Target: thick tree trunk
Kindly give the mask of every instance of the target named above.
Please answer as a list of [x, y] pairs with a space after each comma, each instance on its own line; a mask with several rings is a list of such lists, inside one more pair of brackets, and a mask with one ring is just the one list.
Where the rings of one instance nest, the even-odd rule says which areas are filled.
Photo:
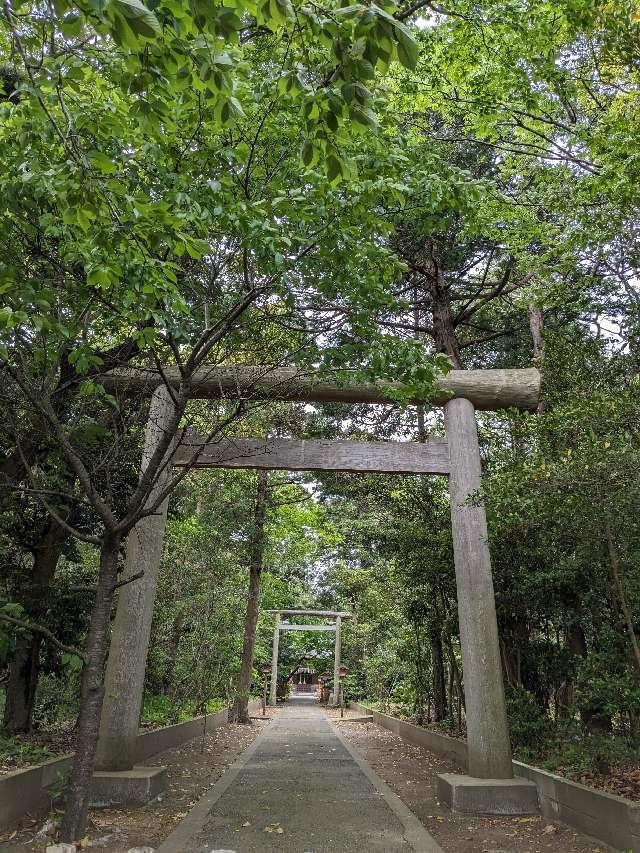
[[[15, 650], [9, 665], [8, 679], [6, 685], [6, 698], [3, 719], [3, 730], [9, 734], [26, 733], [32, 729], [32, 718], [37, 689], [40, 667], [41, 636], [37, 634], [22, 634], [17, 637]], [[41, 623], [46, 607], [46, 592], [52, 581], [67, 533], [52, 518], [46, 528], [39, 544], [34, 551], [34, 560], [29, 581], [21, 593], [21, 603], [25, 609], [28, 619], [34, 623]]]
[[463, 366], [455, 329], [448, 299], [442, 279], [442, 272], [439, 266], [434, 261], [434, 273], [433, 284], [431, 288], [432, 302], [432, 314], [435, 337], [438, 349], [448, 355], [454, 367], [461, 370]]
[[252, 677], [256, 631], [258, 618], [260, 595], [260, 582], [263, 564], [265, 541], [265, 522], [268, 488], [268, 471], [259, 471], [257, 477], [257, 487], [250, 555], [250, 569], [242, 660], [236, 699], [229, 713], [229, 722], [250, 723], [248, 707]]
[[117, 579], [117, 571], [120, 546], [120, 537], [112, 535], [106, 535], [101, 546], [100, 571], [96, 595], [85, 648], [86, 660], [83, 673], [78, 722], [76, 747], [66, 808], [60, 831], [60, 842], [71, 843], [80, 839], [84, 834], [86, 823], [104, 693], [104, 676], [110, 636], [110, 617]]
[[445, 719], [447, 715], [447, 703], [446, 684], [441, 633], [438, 627], [433, 627], [430, 632], [432, 683], [433, 695], [434, 721], [439, 722]]
[[431, 264], [432, 272], [428, 279], [428, 287], [431, 299], [431, 305], [433, 333], [437, 349], [449, 356], [453, 366], [460, 370], [463, 366], [451, 308], [449, 294], [444, 279], [444, 275], [437, 246], [432, 241], [431, 246]]
[[31, 732], [33, 723], [32, 719], [40, 667], [40, 658], [41, 636], [36, 634], [30, 636], [22, 634], [17, 637], [9, 668], [7, 681], [5, 686], [6, 696], [3, 718], [3, 731], [10, 735]]

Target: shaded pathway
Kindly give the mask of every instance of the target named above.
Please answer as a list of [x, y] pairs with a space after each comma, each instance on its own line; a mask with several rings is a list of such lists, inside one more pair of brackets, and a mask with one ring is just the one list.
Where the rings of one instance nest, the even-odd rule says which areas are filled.
[[209, 853], [213, 851], [233, 851], [237, 853], [260, 853], [277, 850], [283, 853], [326, 853], [331, 850], [352, 853], [443, 853], [413, 815], [346, 743], [311, 697], [301, 697], [289, 701], [282, 711], [158, 849], [158, 853]]

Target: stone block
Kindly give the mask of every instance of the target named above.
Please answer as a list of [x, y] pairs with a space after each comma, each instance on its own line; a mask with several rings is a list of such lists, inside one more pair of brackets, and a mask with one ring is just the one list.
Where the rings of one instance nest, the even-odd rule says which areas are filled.
[[92, 807], [139, 806], [144, 805], [162, 793], [166, 787], [167, 780], [165, 767], [147, 767], [139, 766], [127, 771], [96, 771], [93, 776], [91, 787], [91, 803]]
[[444, 773], [437, 776], [437, 791], [440, 801], [456, 812], [483, 815], [523, 815], [539, 813], [537, 790], [535, 783], [526, 779], [517, 777], [512, 779], [482, 779], [459, 774]]
[[59, 843], [61, 844], [48, 845], [46, 848], [46, 853], [76, 853], [77, 848], [75, 844]]

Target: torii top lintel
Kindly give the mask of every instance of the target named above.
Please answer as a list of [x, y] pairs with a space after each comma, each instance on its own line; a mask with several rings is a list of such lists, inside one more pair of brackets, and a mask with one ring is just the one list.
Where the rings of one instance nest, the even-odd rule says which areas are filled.
[[284, 615], [290, 615], [313, 616], [331, 618], [337, 618], [348, 619], [353, 618], [352, 612], [332, 611], [302, 609], [272, 609], [263, 611], [266, 613]]
[[[377, 404], [390, 404], [389, 392], [402, 389], [401, 383], [383, 382], [365, 384], [349, 381], [348, 373], [343, 373], [334, 380], [319, 376], [311, 370], [307, 371], [292, 367], [240, 366], [202, 367], [196, 370], [190, 381], [192, 398], [218, 399], [223, 398], [256, 398], [303, 402], [335, 402]], [[474, 370], [453, 370], [437, 379], [437, 391], [430, 401], [414, 399], [411, 403], [427, 402], [433, 405], [445, 405], [451, 398], [464, 398], [472, 402], [476, 409], [489, 411], [510, 408], [515, 408], [526, 411], [535, 411], [539, 399], [541, 376], [536, 368], [522, 369]], [[181, 379], [177, 367], [167, 367], [160, 373], [157, 369], [133, 367], [114, 370], [101, 377], [101, 383], [110, 390], [132, 395], [150, 395], [164, 381], [177, 387]]]

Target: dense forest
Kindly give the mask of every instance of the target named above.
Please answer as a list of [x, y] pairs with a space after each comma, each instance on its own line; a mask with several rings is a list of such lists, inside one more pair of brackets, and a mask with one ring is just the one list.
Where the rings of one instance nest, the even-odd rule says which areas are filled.
[[[146, 672], [142, 725], [167, 724], [232, 705], [242, 717], [241, 669], [252, 600], [261, 604], [247, 671], [252, 695], [262, 693], [261, 666], [271, 658], [272, 609], [303, 606], [350, 611], [356, 618], [343, 629], [346, 696], [464, 737], [465, 713], [447, 477], [173, 468], [163, 462], [178, 434], [193, 428], [213, 441], [244, 436], [424, 442], [445, 433], [441, 410], [432, 404], [436, 379], [451, 370], [538, 367], [543, 388], [537, 412], [478, 412], [484, 484], [474, 499], [486, 505], [507, 711], [515, 756], [639, 799], [640, 738], [640, 271], [640, 101], [640, 10], [632, 0], [505, 0], [362, 4], [232, 0], [210, 5], [182, 0], [6, 0], [0, 22], [0, 620], [0, 767], [7, 770], [79, 747], [62, 835], [79, 838], [87, 815], [82, 789], [93, 767], [112, 617], [125, 579], [125, 547], [140, 521], [167, 510], [167, 523]], [[195, 399], [194, 378], [201, 369], [254, 364], [383, 384], [386, 405], [268, 401], [258, 385], [210, 400]], [[104, 377], [133, 368], [176, 376], [161, 442], [140, 473], [150, 399]], [[325, 636], [300, 632], [281, 639], [281, 682], [304, 659], [319, 671], [331, 670], [332, 644]]]

